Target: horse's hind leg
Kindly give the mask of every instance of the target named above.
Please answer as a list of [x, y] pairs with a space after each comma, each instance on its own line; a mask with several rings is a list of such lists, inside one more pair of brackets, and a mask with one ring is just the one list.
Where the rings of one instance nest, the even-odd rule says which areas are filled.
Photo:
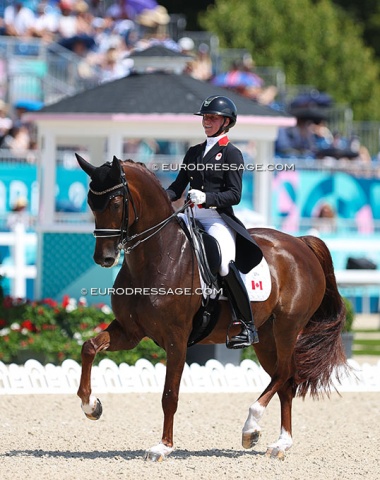
[[263, 353], [258, 351], [258, 355], [260, 362], [265, 369], [271, 376], [271, 381], [265, 390], [255, 402], [250, 406], [248, 416], [243, 428], [242, 437], [242, 444], [244, 448], [252, 448], [257, 442], [261, 434], [261, 428], [259, 423], [269, 403], [277, 392], [281, 401], [281, 406], [282, 428], [279, 440], [274, 444], [268, 447], [268, 454], [279, 459], [283, 458], [285, 450], [289, 449], [292, 443], [291, 436], [291, 418], [292, 390], [289, 380], [292, 376], [294, 370], [292, 353], [294, 348], [295, 339], [290, 334], [283, 343], [281, 348], [276, 348], [277, 352], [273, 354], [273, 349], [274, 345], [273, 338], [266, 337], [263, 344], [268, 344], [272, 353], [270, 356], [263, 356]]
[[272, 444], [268, 446], [266, 455], [272, 458], [284, 459], [286, 451], [290, 449], [293, 443], [292, 436], [292, 403], [295, 393], [293, 381], [289, 380], [278, 392], [281, 406], [281, 431], [278, 440]]
[[133, 344], [127, 338], [119, 323], [115, 319], [107, 328], [95, 337], [85, 342], [82, 347], [81, 357], [82, 359], [82, 368], [79, 388], [77, 394], [82, 401], [82, 409], [88, 418], [94, 420], [99, 419], [102, 413], [102, 406], [99, 400], [91, 394], [91, 372], [94, 359], [97, 353], [107, 349], [115, 351], [133, 348], [137, 342], [135, 338]]
[[269, 446], [267, 452], [270, 456], [283, 459], [285, 450], [289, 449], [292, 445], [290, 424], [291, 420], [291, 403], [292, 397], [288, 397], [284, 385], [286, 381], [285, 377], [275, 375], [272, 379], [265, 391], [261, 395], [250, 407], [248, 416], [243, 428], [242, 437], [242, 444], [244, 448], [252, 448], [257, 442], [261, 434], [261, 428], [259, 423], [270, 401], [273, 397], [275, 393], [279, 394], [281, 402], [281, 406], [282, 428], [279, 440], [274, 444]]

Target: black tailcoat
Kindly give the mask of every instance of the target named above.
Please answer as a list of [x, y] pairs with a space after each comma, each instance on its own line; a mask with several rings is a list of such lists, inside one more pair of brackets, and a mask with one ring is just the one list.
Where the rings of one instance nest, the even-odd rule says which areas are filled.
[[253, 239], [243, 224], [234, 214], [232, 206], [240, 203], [242, 188], [242, 178], [244, 167], [244, 161], [241, 151], [230, 142], [227, 137], [222, 137], [208, 152], [203, 158], [203, 154], [206, 146], [206, 142], [190, 147], [184, 158], [182, 167], [175, 180], [167, 189], [168, 195], [172, 201], [179, 200], [189, 183], [191, 188], [206, 192], [206, 201], [203, 205], [204, 208], [215, 208], [226, 223], [237, 233], [236, 242], [236, 266], [242, 273], [247, 273], [260, 262], [263, 256], [261, 249]]

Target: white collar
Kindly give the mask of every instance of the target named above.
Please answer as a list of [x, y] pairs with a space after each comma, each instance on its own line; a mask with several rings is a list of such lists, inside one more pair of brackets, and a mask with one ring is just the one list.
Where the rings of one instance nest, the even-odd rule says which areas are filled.
[[207, 137], [206, 142], [206, 146], [204, 155], [217, 143], [224, 137], [228, 135], [225, 133], [217, 137]]
[[217, 137], [207, 137], [206, 144], [207, 148], [209, 146], [214, 146], [219, 140], [227, 135], [226, 133], [223, 134]]

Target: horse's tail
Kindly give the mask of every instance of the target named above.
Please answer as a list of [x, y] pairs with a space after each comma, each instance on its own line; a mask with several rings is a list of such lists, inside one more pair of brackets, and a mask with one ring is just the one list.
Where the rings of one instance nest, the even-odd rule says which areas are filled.
[[318, 259], [323, 269], [326, 280], [326, 287], [323, 299], [318, 309], [313, 315], [298, 338], [295, 348], [295, 359], [297, 367], [297, 372], [295, 380], [296, 394], [304, 398], [308, 392], [313, 397], [318, 397], [324, 393], [329, 395], [332, 384], [332, 374], [335, 373], [339, 382], [338, 366], [346, 367], [347, 363], [342, 341], [341, 334], [346, 318], [345, 306], [337, 286], [331, 254], [325, 243], [319, 238], [312, 236], [304, 236], [300, 239], [311, 249]]

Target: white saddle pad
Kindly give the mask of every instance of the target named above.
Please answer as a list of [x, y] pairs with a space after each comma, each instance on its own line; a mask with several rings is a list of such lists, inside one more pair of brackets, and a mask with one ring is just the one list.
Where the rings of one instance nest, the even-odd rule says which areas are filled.
[[[249, 272], [245, 274], [240, 273], [242, 279], [245, 284], [249, 297], [250, 301], [265, 301], [269, 296], [271, 292], [271, 279], [269, 267], [264, 257], [261, 262]], [[202, 289], [206, 287], [200, 274]], [[220, 295], [219, 299], [227, 300], [227, 297], [224, 295]], [[211, 298], [215, 298], [216, 295], [211, 295]]]
[[245, 284], [251, 301], [262, 301], [266, 300], [269, 296], [271, 292], [271, 279], [269, 267], [265, 259], [263, 257], [262, 261], [247, 274], [240, 274]]

